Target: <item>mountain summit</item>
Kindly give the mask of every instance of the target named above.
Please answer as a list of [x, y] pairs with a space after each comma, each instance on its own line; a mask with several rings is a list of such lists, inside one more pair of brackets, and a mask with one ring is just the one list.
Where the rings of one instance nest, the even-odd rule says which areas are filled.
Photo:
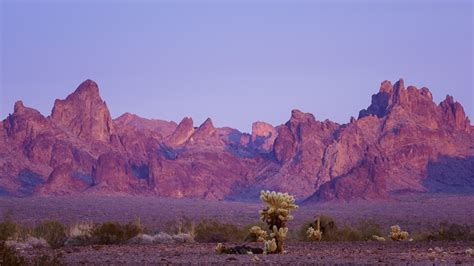
[[192, 118], [183, 118], [180, 123], [144, 118], [127, 113], [112, 121], [107, 105], [100, 96], [97, 84], [91, 80], [86, 80], [71, 94], [63, 100], [56, 100], [49, 118], [19, 101], [15, 103], [14, 112], [0, 123], [0, 196], [15, 196], [90, 194], [111, 195], [148, 195], [211, 199], [245, 199], [258, 197], [257, 191], [264, 189], [284, 191], [296, 195], [299, 200], [314, 201], [388, 198], [397, 193], [474, 193], [474, 129], [461, 104], [449, 96], [439, 104], [434, 103], [431, 92], [426, 88], [406, 87], [402, 78], [393, 84], [389, 81], [382, 82], [379, 91], [373, 95], [370, 106], [360, 111], [357, 119], [351, 118], [350, 123], [340, 125], [329, 120], [318, 121], [314, 115], [293, 109], [288, 121], [275, 127], [262, 121], [253, 123], [251, 135], [231, 128], [216, 128], [209, 117], [199, 128], [194, 126]]

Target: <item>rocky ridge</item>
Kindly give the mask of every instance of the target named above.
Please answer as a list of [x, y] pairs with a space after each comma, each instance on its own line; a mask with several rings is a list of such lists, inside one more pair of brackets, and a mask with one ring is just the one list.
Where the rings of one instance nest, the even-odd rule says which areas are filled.
[[98, 86], [94, 81], [86, 80], [70, 95], [63, 100], [56, 100], [51, 115], [47, 117], [18, 101], [14, 107], [14, 112], [0, 123], [0, 195], [9, 196], [92, 194], [108, 195], [123, 194], [214, 199], [245, 199], [257, 197], [260, 189], [287, 191], [306, 201], [339, 200], [386, 198], [398, 193], [429, 192], [474, 193], [474, 129], [464, 111], [462, 105], [449, 96], [438, 105], [434, 103], [431, 92], [426, 88], [406, 87], [402, 79], [393, 84], [389, 81], [382, 82], [379, 92], [373, 95], [371, 105], [348, 123], [341, 125], [328, 120], [319, 121], [311, 114], [293, 110], [289, 121], [276, 127], [264, 122], [254, 122], [251, 135], [231, 128], [216, 128], [210, 118], [196, 128], [191, 118], [185, 118], [179, 123], [143, 118], [127, 113], [113, 120], [107, 106], [100, 96]]

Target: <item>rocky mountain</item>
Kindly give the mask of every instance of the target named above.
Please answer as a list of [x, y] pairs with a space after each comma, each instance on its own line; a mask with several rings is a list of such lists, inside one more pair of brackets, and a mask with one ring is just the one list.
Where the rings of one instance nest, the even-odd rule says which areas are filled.
[[13, 113], [0, 122], [0, 195], [7, 196], [61, 195], [82, 194], [119, 195], [123, 194], [214, 199], [248, 200], [256, 198], [260, 189], [287, 191], [306, 201], [366, 199], [387, 198], [394, 194], [419, 192], [474, 193], [474, 130], [461, 105], [449, 96], [438, 105], [434, 103], [431, 93], [427, 88], [405, 87], [402, 79], [393, 84], [388, 81], [382, 82], [379, 92], [373, 95], [371, 105], [348, 123], [341, 125], [328, 120], [319, 121], [311, 114], [293, 110], [289, 121], [276, 127], [264, 122], [254, 122], [251, 135], [231, 128], [216, 128], [210, 118], [197, 127], [191, 118], [185, 118], [179, 123], [144, 118], [128, 113], [112, 120], [107, 106], [100, 96], [98, 86], [94, 81], [86, 80], [70, 95], [63, 100], [56, 100], [50, 116], [46, 117], [34, 109], [26, 107], [21, 101], [16, 102]]

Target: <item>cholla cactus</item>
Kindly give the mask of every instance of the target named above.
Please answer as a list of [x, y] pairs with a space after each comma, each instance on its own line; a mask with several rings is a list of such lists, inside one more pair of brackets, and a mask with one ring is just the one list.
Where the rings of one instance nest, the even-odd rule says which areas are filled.
[[267, 223], [269, 227], [271, 239], [265, 242], [265, 253], [283, 253], [283, 243], [288, 231], [286, 223], [294, 217], [290, 215], [290, 211], [299, 207], [295, 204], [295, 198], [287, 193], [265, 191], [261, 191], [260, 199], [269, 206], [260, 211], [261, 220]]
[[260, 226], [254, 226], [250, 228], [249, 233], [252, 239], [262, 242], [264, 242], [267, 237], [267, 232], [259, 227]]
[[316, 228], [310, 227], [308, 229], [306, 233], [307, 233], [309, 239], [313, 241], [320, 241], [322, 238], [322, 234], [320, 224], [320, 217], [318, 216], [316, 220]]
[[218, 243], [215, 249], [216, 253], [218, 254], [222, 254], [224, 253], [226, 249], [224, 245], [222, 243]]
[[389, 235], [390, 238], [394, 241], [399, 241], [408, 239], [409, 233], [405, 231], [401, 231], [401, 229], [399, 225], [393, 225], [395, 226], [391, 226], [391, 231]]
[[275, 238], [270, 239], [272, 240], [267, 240], [263, 243], [265, 243], [264, 252], [266, 254], [273, 253], [278, 249], [277, 244], [275, 240]]

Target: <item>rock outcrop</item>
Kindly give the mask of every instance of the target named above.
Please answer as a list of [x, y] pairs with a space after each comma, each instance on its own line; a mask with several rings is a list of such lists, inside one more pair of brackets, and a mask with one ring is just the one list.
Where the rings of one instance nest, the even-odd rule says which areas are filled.
[[124, 195], [149, 195], [211, 199], [216, 200], [257, 198], [259, 189], [270, 189], [288, 192], [305, 201], [367, 199], [389, 198], [392, 194], [424, 192], [474, 193], [474, 129], [461, 104], [449, 96], [438, 105], [433, 102], [432, 93], [426, 88], [406, 87], [401, 79], [394, 84], [389, 81], [382, 82], [379, 92], [373, 95], [371, 105], [359, 113], [358, 119], [351, 118], [349, 123], [341, 125], [328, 120], [318, 121], [313, 114], [293, 110], [287, 123], [275, 127], [264, 122], [253, 122], [251, 135], [228, 127], [216, 128], [210, 118], [195, 129], [192, 118], [185, 118], [179, 123], [144, 118], [127, 113], [112, 121], [107, 106], [100, 96], [97, 84], [90, 80], [84, 82], [64, 100], [56, 100], [50, 117], [46, 117], [34, 109], [25, 107], [21, 100], [14, 104], [14, 112], [0, 123], [0, 196], [63, 195], [77, 194]]
[[70, 95], [64, 100], [56, 100], [51, 115], [52, 121], [57, 125], [62, 127], [67, 131], [84, 140], [110, 142], [110, 137], [114, 132], [114, 126], [109, 111], [105, 102], [100, 98], [98, 86], [93, 80], [86, 80], [78, 87], [74, 93]]

